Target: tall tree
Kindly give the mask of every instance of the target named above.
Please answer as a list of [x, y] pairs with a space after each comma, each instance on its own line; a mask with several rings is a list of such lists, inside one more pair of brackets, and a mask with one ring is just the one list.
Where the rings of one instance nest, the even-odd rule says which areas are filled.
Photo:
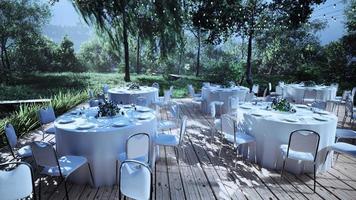
[[20, 41], [24, 41], [24, 39], [32, 36], [40, 34], [41, 26], [47, 22], [50, 15], [48, 6], [41, 4], [36, 1], [28, 0], [1, 0], [0, 5], [0, 55], [2, 70], [3, 74], [2, 77], [6, 77], [7, 80], [10, 75], [12, 71], [11, 64], [11, 59], [9, 55], [9, 49], [16, 47], [17, 43]]
[[268, 31], [270, 27], [277, 26], [287, 29], [291, 29], [299, 27], [303, 23], [307, 21], [313, 9], [311, 5], [323, 3], [326, 0], [274, 0], [270, 1], [258, 0], [211, 0], [209, 1], [204, 1], [203, 5], [194, 13], [193, 20], [194, 25], [198, 27], [202, 27], [204, 31], [209, 31], [208, 42], [219, 43], [223, 38], [227, 38], [233, 35], [240, 36], [246, 36], [248, 41], [247, 44], [246, 76], [246, 80], [251, 88], [253, 83], [252, 76], [252, 51], [254, 38], [262, 31]]

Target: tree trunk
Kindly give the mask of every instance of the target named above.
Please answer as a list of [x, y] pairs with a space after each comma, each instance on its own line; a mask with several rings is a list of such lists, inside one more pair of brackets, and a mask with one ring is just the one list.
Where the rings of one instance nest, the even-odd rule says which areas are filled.
[[137, 48], [136, 63], [136, 73], [139, 74], [141, 73], [140, 60], [140, 36], [139, 38], [140, 33], [138, 31], [137, 38]]
[[130, 77], [129, 60], [129, 54], [128, 37], [127, 29], [126, 18], [126, 10], [124, 5], [122, 13], [123, 31], [123, 39], [124, 47], [125, 65], [125, 74], [124, 79], [127, 83], [128, 82], [130, 81]]
[[199, 27], [197, 35], [198, 42], [198, 46], [197, 59], [196, 73], [196, 77], [198, 77], [200, 73], [200, 58], [201, 42], [201, 30]]
[[250, 88], [251, 91], [253, 85], [252, 72], [252, 67], [251, 63], [252, 57], [252, 45], [253, 33], [254, 32], [250, 31], [248, 40], [247, 60], [246, 73], [246, 80]]

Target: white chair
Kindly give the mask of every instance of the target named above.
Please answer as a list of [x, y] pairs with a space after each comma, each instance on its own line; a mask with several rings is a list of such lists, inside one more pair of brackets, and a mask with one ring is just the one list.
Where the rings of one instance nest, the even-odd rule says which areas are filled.
[[218, 133], [219, 129], [221, 133], [222, 129], [222, 127], [221, 118], [216, 118], [216, 105], [220, 105], [220, 109], [222, 107], [223, 103], [224, 102], [214, 101], [212, 102], [211, 102], [209, 106], [210, 110], [210, 116], [213, 120], [214, 126], [215, 131], [214, 132], [212, 129], [211, 134], [211, 141], [213, 141], [214, 135], [216, 134], [214, 134], [216, 130]]
[[232, 97], [229, 97], [228, 113], [236, 113], [238, 108], [239, 101], [239, 97], [235, 96], [230, 96]]
[[315, 193], [316, 181], [316, 160], [319, 146], [320, 136], [317, 132], [311, 130], [302, 129], [296, 130], [291, 133], [289, 139], [289, 144], [284, 144], [280, 146], [280, 150], [282, 154], [283, 162], [281, 173], [281, 177], [282, 179], [287, 159], [291, 159], [300, 161], [305, 162], [312, 162], [314, 166], [314, 191]]
[[303, 98], [303, 102], [304, 104], [311, 103], [315, 102], [317, 97], [317, 90], [313, 89], [305, 89], [304, 92]]
[[254, 84], [252, 88], [252, 92], [257, 95], [259, 91], [259, 85], [258, 84]]
[[[45, 142], [35, 142], [37, 141], [31, 143], [31, 147], [32, 153], [35, 163], [37, 167], [37, 171], [42, 175], [55, 177], [61, 177], [64, 181], [64, 185], [66, 193], [66, 198], [69, 199], [66, 181], [69, 176], [78, 169], [83, 166], [87, 164], [90, 174], [93, 185], [95, 185], [90, 165], [85, 157], [79, 156], [63, 156], [58, 159], [55, 149], [49, 144]], [[41, 196], [41, 188], [42, 176], [39, 176], [39, 196]]]
[[253, 92], [248, 92], [245, 97], [245, 102], [252, 102], [255, 98], [255, 96]]
[[119, 171], [120, 171], [119, 190], [120, 191], [119, 195], [119, 199], [123, 199], [120, 197], [123, 195], [132, 199], [138, 199], [142, 200], [151, 198], [152, 188], [152, 172], [149, 166], [145, 163], [140, 162], [135, 160], [126, 160], [121, 163]]
[[155, 82], [152, 84], [152, 88], [153, 87], [159, 90], [160, 89], [159, 84], [160, 83]]
[[174, 86], [170, 86], [169, 92], [170, 92], [171, 97], [173, 97], [173, 92]]
[[343, 129], [337, 128], [336, 131], [336, 142], [340, 141], [338, 140], [341, 139], [356, 139], [356, 131], [349, 129]]
[[170, 90], [166, 90], [164, 91], [164, 95], [163, 97], [159, 97], [158, 99], [159, 100], [153, 103], [153, 104], [160, 107], [167, 107], [171, 102], [171, 97]]
[[39, 111], [39, 115], [38, 115], [42, 130], [43, 134], [43, 140], [44, 138], [44, 134], [55, 134], [55, 130], [53, 122], [56, 120], [56, 117], [53, 109], [50, 105], [49, 107], [41, 108]]
[[[150, 136], [146, 133], [138, 133], [136, 134], [130, 135], [126, 141], [126, 147], [125, 152], [120, 153], [117, 160], [116, 165], [116, 170], [119, 170], [118, 169], [118, 162], [122, 162], [126, 160], [136, 160], [145, 163], [149, 164], [150, 156], [150, 149], [151, 141]], [[117, 179], [118, 172], [119, 171], [116, 171], [116, 177]]]
[[350, 93], [351, 95], [351, 91], [347, 90], [345, 92], [344, 90], [342, 96], [337, 96], [333, 99], [329, 101], [332, 103], [332, 111], [334, 111], [337, 106], [337, 116], [338, 114], [340, 105], [343, 104], [345, 104], [347, 99], [347, 97]]
[[200, 104], [204, 101], [201, 95], [202, 94], [195, 93], [195, 91], [192, 85], [188, 85], [188, 90], [189, 94], [192, 99], [192, 102], [195, 106], [195, 104], [202, 105]]
[[169, 107], [169, 113], [170, 113], [173, 120], [168, 120], [170, 119], [164, 120], [159, 120], [158, 123], [158, 130], [161, 131], [173, 129], [175, 129], [179, 127], [178, 125], [180, 120], [180, 109], [178, 104], [174, 103], [171, 103]]
[[[223, 114], [222, 118], [228, 127], [232, 127], [232, 131], [226, 130], [228, 131], [222, 131], [222, 137], [228, 141], [228, 142], [233, 143], [234, 147], [235, 148], [236, 148], [237, 155], [239, 155], [239, 146], [243, 144], [251, 144], [256, 142], [256, 141], [255, 137], [248, 134], [246, 132], [239, 122], [238, 124], [237, 121], [237, 114], [233, 115], [229, 114]], [[221, 153], [222, 148], [222, 146], [219, 151], [219, 158]], [[255, 147], [255, 152], [253, 153], [256, 153], [256, 144]], [[235, 168], [236, 166], [237, 162], [236, 164], [235, 162]]]
[[[176, 149], [177, 156], [177, 160], [179, 163], [179, 152], [178, 148], [180, 148], [183, 143], [183, 141], [186, 130], [187, 116], [183, 116], [181, 122], [180, 127], [179, 134], [178, 138], [176, 135], [170, 134], [158, 133], [155, 138], [154, 141], [155, 144], [161, 146], [167, 146], [174, 147], [175, 151]], [[184, 152], [184, 149], [183, 150]]]
[[339, 154], [346, 154], [350, 155], [354, 157], [356, 157], [356, 146], [348, 143], [340, 142], [336, 142], [331, 146], [331, 150], [332, 150], [337, 153], [337, 158], [336, 156], [335, 165], [337, 160], [338, 160]]
[[10, 150], [12, 155], [15, 159], [17, 158], [16, 155], [17, 155], [21, 158], [29, 157], [33, 155], [32, 154], [31, 149], [29, 145], [24, 146], [20, 148], [15, 148], [18, 146], [18, 142], [17, 138], [16, 133], [13, 126], [9, 123], [5, 125], [5, 134], [8, 144]]
[[353, 128], [353, 124], [356, 118], [356, 114], [354, 109], [353, 106], [352, 95], [348, 95], [345, 105], [345, 114], [342, 122], [343, 126], [344, 127], [347, 118], [350, 118], [351, 128]]
[[13, 162], [9, 163], [0, 164], [1, 169], [0, 172], [0, 198], [4, 200], [24, 199], [32, 195], [32, 199], [36, 199], [35, 185], [33, 178], [33, 172], [31, 167], [28, 163], [22, 162]]

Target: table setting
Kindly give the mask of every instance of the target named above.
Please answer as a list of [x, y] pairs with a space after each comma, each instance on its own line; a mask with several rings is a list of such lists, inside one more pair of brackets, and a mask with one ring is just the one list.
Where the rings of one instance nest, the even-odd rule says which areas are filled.
[[159, 91], [158, 89], [154, 87], [144, 86], [140, 86], [139, 84], [135, 83], [131, 83], [130, 85], [113, 88], [108, 90], [108, 99], [113, 102], [117, 104], [129, 104], [136, 103], [138, 102], [138, 98], [142, 98], [145, 99], [147, 105], [149, 105], [158, 100]]
[[229, 99], [230, 97], [234, 97], [239, 99], [239, 101], [245, 101], [246, 94], [250, 91], [247, 87], [231, 85], [227, 86], [208, 84], [204, 84], [202, 88], [202, 99], [203, 97], [202, 112], [204, 113], [208, 113], [210, 112], [209, 107], [210, 103], [214, 101], [219, 101], [224, 102], [223, 107], [222, 105], [221, 112], [223, 113], [220, 113], [220, 108], [216, 111], [220, 114], [228, 113], [229, 111]]
[[[337, 123], [337, 117], [333, 114], [326, 111], [299, 104], [290, 104], [286, 99], [275, 99], [272, 103], [264, 102], [247, 103], [240, 102], [236, 117], [236, 122], [249, 134], [256, 138], [256, 152], [248, 151], [247, 146], [242, 146], [242, 151], [245, 157], [253, 160], [256, 157], [259, 164], [263, 167], [271, 169], [281, 169], [282, 160], [279, 148], [283, 144], [288, 144], [290, 133], [295, 130], [302, 129], [307, 129], [315, 131], [320, 134], [319, 152], [317, 157], [318, 167], [318, 171], [325, 171], [331, 167], [331, 156], [329, 155], [324, 165], [325, 158], [327, 151], [327, 147], [334, 143]], [[299, 163], [295, 161], [290, 161], [295, 163], [287, 165], [286, 170], [294, 173], [311, 172], [313, 166], [307, 163]], [[231, 123], [227, 123], [230, 118], [222, 118], [223, 131], [233, 131], [233, 127], [231, 127]]]
[[[82, 108], [71, 111], [57, 118], [54, 124], [56, 131], [56, 148], [59, 155], [76, 155], [86, 157], [92, 167], [93, 175], [95, 179], [95, 186], [109, 186], [115, 184], [115, 173], [116, 161], [119, 154], [125, 151], [126, 139], [131, 135], [137, 133], [148, 133], [153, 139], [157, 130], [157, 121], [155, 111], [147, 107], [139, 106], [132, 104], [128, 104], [118, 105], [112, 102], [106, 102], [98, 107]], [[76, 183], [85, 183], [89, 181], [85, 169], [80, 169], [78, 172], [72, 175], [71, 180]], [[154, 164], [156, 153], [155, 147], [151, 144], [152, 151], [150, 157], [150, 163]]]

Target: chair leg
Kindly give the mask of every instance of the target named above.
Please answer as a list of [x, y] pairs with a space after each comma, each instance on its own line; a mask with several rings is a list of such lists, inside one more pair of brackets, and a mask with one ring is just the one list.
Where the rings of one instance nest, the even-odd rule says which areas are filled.
[[39, 195], [38, 193], [39, 197], [39, 200], [41, 200], [41, 182], [42, 178], [40, 175], [39, 180]]
[[179, 164], [179, 149], [176, 147], [174, 147], [174, 148], [176, 152], [177, 163]]
[[283, 161], [283, 164], [281, 172], [281, 180], [283, 177], [283, 175], [286, 163], [286, 157]]
[[93, 176], [93, 174], [89, 163], [86, 164], [88, 164], [88, 168], [90, 173], [92, 183], [94, 187], [96, 186], [95, 183]]
[[315, 194], [316, 186], [316, 165], [314, 162], [314, 192]]
[[64, 177], [64, 184], [66, 195], [67, 200], [69, 200], [68, 192], [66, 180]]
[[337, 152], [336, 155], [337, 153], [335, 161], [334, 165], [335, 164], [336, 166], [336, 163], [340, 154], [340, 153]]
[[[116, 178], [116, 184], [119, 184], [118, 179], [118, 161], [116, 161], [116, 175], [115, 180]], [[120, 192], [120, 194], [121, 194], [121, 193]], [[121, 199], [121, 198], [120, 197], [120, 199]]]

